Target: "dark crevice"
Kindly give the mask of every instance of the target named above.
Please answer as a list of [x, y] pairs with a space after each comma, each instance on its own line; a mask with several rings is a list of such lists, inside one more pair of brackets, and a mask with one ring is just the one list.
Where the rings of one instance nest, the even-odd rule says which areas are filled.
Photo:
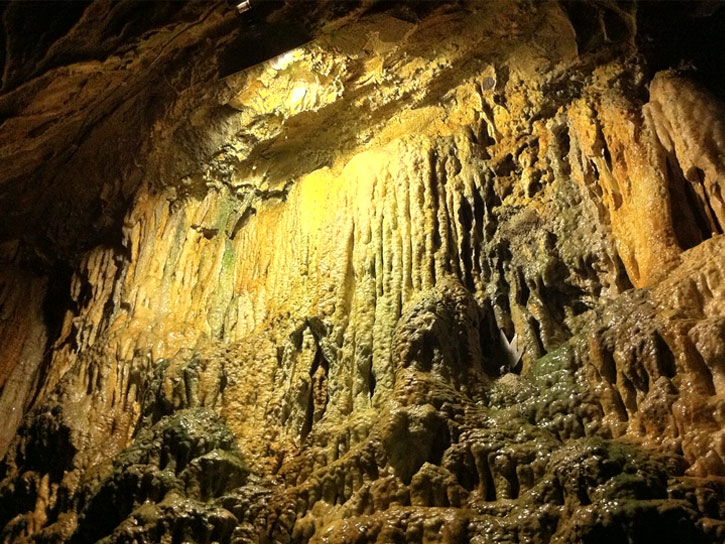
[[[485, 146], [492, 145], [496, 143], [495, 134], [495, 128], [491, 124], [493, 135], [488, 135], [488, 128], [489, 124], [487, 122], [481, 124], [481, 136], [480, 140], [483, 141]], [[482, 111], [484, 114], [485, 119], [491, 120], [495, 119], [493, 110], [486, 100], [482, 100], [481, 107]]]
[[310, 383], [310, 387], [306, 404], [305, 411], [305, 416], [303, 425], [300, 431], [300, 436], [301, 442], [305, 440], [309, 434], [312, 428], [314, 416], [314, 388], [312, 383]]
[[484, 223], [485, 209], [486, 207], [483, 199], [478, 191], [474, 191], [473, 196], [473, 217], [475, 221], [476, 225], [476, 232], [482, 237]]
[[256, 215], [257, 211], [255, 208], [250, 206], [246, 208], [235, 224], [231, 234], [231, 240], [235, 239], [241, 229], [248, 223], [252, 216]]
[[57, 261], [48, 274], [48, 285], [42, 308], [49, 344], [52, 344], [59, 336], [63, 322], [66, 310], [72, 307], [72, 301], [70, 295], [71, 290], [70, 287], [73, 274], [73, 270], [65, 263]]
[[541, 181], [542, 175], [541, 171], [537, 171], [533, 172], [529, 183], [527, 189], [527, 196], [530, 198], [534, 197], [543, 187]]
[[533, 334], [533, 338], [537, 351], [537, 357], [545, 354], [546, 350], [543, 343], [541, 333], [541, 327], [539, 321], [532, 317], [528, 321], [531, 328]]
[[636, 414], [637, 410], [636, 389], [634, 385], [625, 374], [619, 373], [619, 384], [624, 391], [623, 395], [620, 389], [620, 395], [628, 413], [629, 414]]
[[470, 203], [464, 198], [462, 198], [459, 206], [458, 215], [459, 222], [463, 229], [459, 251], [463, 262], [464, 285], [471, 291], [475, 290], [475, 285], [473, 279], [473, 255], [472, 246], [477, 244], [472, 243], [471, 236], [473, 225], [473, 212]]
[[669, 346], [659, 333], [655, 331], [653, 340], [654, 346], [655, 361], [657, 365], [660, 375], [670, 378], [674, 377], [677, 371], [675, 357]]
[[609, 385], [616, 385], [616, 365], [612, 353], [608, 349], [604, 348], [601, 351], [601, 367], [599, 370], [600, 375], [606, 380]]
[[484, 500], [492, 502], [497, 500], [497, 493], [490, 467], [491, 461], [494, 454], [489, 454], [485, 460], [481, 468], [483, 472], [481, 480], [485, 490], [485, 496]]
[[474, 231], [472, 235], [473, 255], [472, 257], [474, 266], [476, 266], [478, 272], [480, 272], [482, 264], [481, 262], [482, 254], [482, 243], [484, 239], [483, 228], [484, 230], [484, 225], [485, 205], [478, 191], [473, 191], [473, 204], [472, 211], [474, 223]]
[[[44, 382], [48, 373], [53, 354], [52, 347], [60, 336], [66, 311], [71, 310], [77, 315], [78, 311], [70, 296], [70, 288], [73, 272], [71, 268], [65, 263], [57, 261], [48, 273], [48, 281], [46, 293], [42, 306], [43, 319], [45, 324], [47, 341], [35, 381], [36, 386]], [[38, 387], [33, 393], [26, 408], [35, 405], [37, 396], [40, 392]]]
[[527, 304], [530, 296], [530, 289], [526, 279], [520, 269], [516, 269], [516, 282], [517, 286], [516, 299], [517, 304], [524, 306]]
[[685, 177], [692, 184], [688, 187], [691, 191], [694, 185], [698, 187], [701, 195], [701, 199], [707, 221], [709, 225], [709, 238], [714, 234], [723, 234], [722, 226], [718, 220], [717, 215], [712, 206], [705, 183], [705, 175], [702, 169], [695, 167], [690, 169]]
[[628, 275], [624, 264], [619, 253], [616, 253], [614, 259], [615, 257], [615, 262], [617, 274], [616, 279], [617, 286], [620, 291], [624, 291], [629, 290], [635, 288]]
[[706, 239], [711, 237], [711, 230], [701, 202], [693, 186], [685, 177], [676, 158], [672, 154], [668, 154], [665, 162], [668, 185], [668, 189], [671, 196], [670, 201], [671, 214], [675, 233], [678, 243], [682, 249], [689, 249], [697, 245]]
[[486, 300], [480, 311], [482, 316], [479, 322], [479, 340], [483, 363], [483, 369], [486, 374], [490, 376], [498, 375], [500, 363], [505, 357], [500, 348], [499, 335], [499, 329], [495, 319], [492, 306], [490, 301]]
[[685, 342], [685, 350], [690, 369], [689, 369], [696, 378], [696, 382], [705, 395], [715, 395], [715, 389], [712, 372], [701, 355], [697, 348], [690, 340]]
[[432, 238], [432, 252], [435, 253], [441, 246], [441, 239], [437, 213], [440, 205], [439, 200], [437, 172], [438, 168], [438, 158], [436, 152], [431, 152], [429, 155], [429, 164], [430, 172], [428, 182], [429, 180], [429, 188], [431, 196], [433, 216], [433, 225], [431, 234]]
[[605, 137], [601, 134], [602, 151], [602, 155], [609, 170], [612, 171], [612, 157]]
[[518, 499], [520, 492], [520, 483], [516, 471], [516, 467], [513, 461], [505, 474], [507, 480], [509, 484], [510, 498], [513, 499]]
[[555, 131], [556, 140], [559, 148], [559, 156], [561, 157], [565, 170], [564, 174], [566, 175], [570, 174], [569, 156], [571, 145], [568, 125], [564, 124]]
[[494, 166], [494, 171], [497, 176], [502, 177], [506, 177], [511, 175], [516, 170], [517, 166], [515, 162], [511, 153], [508, 153], [498, 162]]

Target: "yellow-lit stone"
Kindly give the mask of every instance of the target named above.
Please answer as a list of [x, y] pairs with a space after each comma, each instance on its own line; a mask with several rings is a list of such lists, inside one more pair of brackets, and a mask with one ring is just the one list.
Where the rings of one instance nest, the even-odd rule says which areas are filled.
[[[26, 420], [7, 418], [0, 448], [7, 451], [0, 501], [26, 491], [32, 507], [15, 507], [2, 538], [68, 540], [146, 541], [157, 529], [165, 540], [189, 519], [194, 540], [248, 542], [479, 542], [509, 538], [534, 542], [587, 542], [588, 529], [615, 520], [628, 530], [642, 519], [677, 519], [675, 528], [714, 540], [725, 534], [716, 495], [725, 472], [723, 425], [725, 335], [722, 220], [723, 106], [692, 82], [671, 72], [655, 75], [647, 105], [640, 98], [645, 76], [635, 58], [634, 14], [609, 5], [628, 31], [606, 57], [580, 51], [581, 39], [564, 8], [555, 3], [465, 2], [461, 8], [443, 4], [416, 18], [407, 12], [359, 13], [321, 27], [315, 40], [219, 83], [207, 108], [186, 108], [185, 97], [168, 106], [210, 139], [201, 143], [164, 118], [152, 126], [160, 142], [149, 155], [149, 173], [133, 191], [114, 239], [83, 251], [74, 265], [62, 322], [47, 354], [36, 349], [48, 333], [42, 320], [46, 278], [25, 275], [14, 244], [1, 249], [11, 257], [0, 272], [0, 414], [19, 404], [33, 406]], [[70, 75], [39, 94], [28, 108], [48, 113], [74, 79]], [[32, 449], [73, 452], [46, 473], [34, 464]], [[511, 357], [509, 342], [524, 347], [521, 359]], [[13, 380], [27, 380], [11, 395]]]

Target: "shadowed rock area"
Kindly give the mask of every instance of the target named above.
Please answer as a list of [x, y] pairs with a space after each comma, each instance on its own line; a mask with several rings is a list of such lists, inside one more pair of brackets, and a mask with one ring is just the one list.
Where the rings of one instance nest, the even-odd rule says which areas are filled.
[[[716, 2], [513, 1], [256, 1], [240, 16], [232, 3], [212, 2], [10, 2], [1, 5], [0, 172], [0, 534], [2, 543], [426, 543], [515, 544], [722, 543], [725, 537], [725, 111], [723, 84], [725, 9]], [[285, 52], [276, 50], [291, 31], [310, 39]], [[231, 63], [243, 70], [221, 79]]]

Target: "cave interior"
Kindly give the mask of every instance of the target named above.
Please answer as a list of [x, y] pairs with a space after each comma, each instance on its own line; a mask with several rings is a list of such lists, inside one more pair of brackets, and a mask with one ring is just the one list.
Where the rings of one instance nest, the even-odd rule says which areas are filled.
[[725, 540], [725, 7], [724, 1], [478, 0], [16, 1], [0, 3], [0, 543], [215, 544], [722, 544]]

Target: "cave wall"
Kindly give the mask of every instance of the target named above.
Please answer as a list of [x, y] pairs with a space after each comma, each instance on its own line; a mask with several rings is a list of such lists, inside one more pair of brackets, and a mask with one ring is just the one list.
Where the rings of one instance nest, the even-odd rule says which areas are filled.
[[[7, 61], [0, 104], [5, 116], [0, 151], [14, 166], [3, 174], [1, 201], [7, 213], [0, 280], [0, 409], [1, 413], [0, 524], [5, 542], [593, 542], [610, 541], [717, 542], [723, 539], [725, 456], [722, 427], [725, 350], [722, 181], [725, 120], [721, 101], [682, 69], [651, 73], [637, 35], [643, 11], [635, 5], [589, 3], [588, 27], [566, 3], [466, 2], [339, 5], [323, 1], [305, 9], [283, 2], [266, 16], [271, 24], [293, 16], [312, 21], [313, 42], [219, 82], [213, 62], [239, 24], [229, 5], [146, 6], [149, 32], [94, 40], [96, 58], [54, 68], [53, 48], [74, 52], [56, 40], [32, 74], [16, 75]], [[91, 3], [65, 31], [63, 41], [127, 19], [120, 7]], [[523, 349], [520, 361], [507, 347], [514, 334]], [[72, 138], [78, 118], [87, 125]], [[14, 14], [6, 7], [5, 33]], [[62, 158], [40, 157], [51, 148]]]

